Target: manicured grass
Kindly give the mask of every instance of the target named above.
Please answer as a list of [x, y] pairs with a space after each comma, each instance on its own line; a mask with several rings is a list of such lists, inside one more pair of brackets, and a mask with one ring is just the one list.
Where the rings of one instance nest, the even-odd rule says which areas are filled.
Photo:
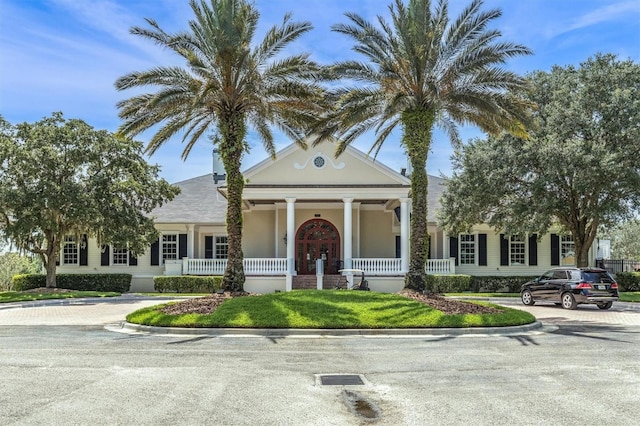
[[619, 294], [619, 299], [620, 301], [631, 302], [640, 302], [640, 292], [622, 292], [620, 293]]
[[75, 292], [55, 293], [46, 293], [24, 292], [0, 292], [0, 303], [46, 300], [53, 299], [82, 298], [93, 297], [114, 297], [122, 295], [116, 292], [106, 292], [84, 291], [73, 291]]
[[372, 292], [342, 291], [322, 291], [304, 290], [229, 299], [210, 315], [198, 314], [168, 315], [161, 312], [162, 305], [155, 306], [135, 311], [127, 316], [127, 322], [155, 326], [192, 327], [269, 328], [324, 328], [331, 329], [354, 328], [370, 329], [393, 328], [466, 327], [501, 326], [521, 325], [534, 322], [536, 318], [527, 312], [486, 304], [501, 310], [498, 314], [447, 315], [424, 304], [398, 295]]

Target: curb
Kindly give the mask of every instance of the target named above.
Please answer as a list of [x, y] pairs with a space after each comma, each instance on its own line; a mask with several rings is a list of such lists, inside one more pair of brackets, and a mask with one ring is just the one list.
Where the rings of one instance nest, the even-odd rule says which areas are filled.
[[166, 335], [210, 336], [281, 337], [409, 337], [442, 336], [452, 335], [459, 336], [515, 335], [538, 330], [543, 328], [543, 324], [538, 321], [526, 325], [505, 327], [444, 328], [437, 328], [387, 329], [254, 329], [232, 328], [191, 328], [169, 327], [158, 327], [135, 324], [124, 321], [122, 323], [105, 326], [106, 330], [132, 334], [136, 333]]

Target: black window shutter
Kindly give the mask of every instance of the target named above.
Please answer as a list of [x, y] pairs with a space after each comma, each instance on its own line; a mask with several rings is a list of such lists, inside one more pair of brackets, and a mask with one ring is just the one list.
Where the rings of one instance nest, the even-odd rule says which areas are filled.
[[479, 258], [478, 256], [480, 266], [487, 266], [487, 234], [478, 234], [479, 246]]
[[395, 254], [396, 258], [401, 258], [401, 237], [399, 236], [395, 236]]
[[101, 266], [109, 266], [110, 262], [109, 263], [110, 257], [110, 248], [108, 245], [104, 245], [101, 249]]
[[[428, 259], [432, 259], [433, 258], [432, 253], [432, 238], [430, 233], [428, 236]], [[401, 237], [397, 237], [398, 239]], [[400, 257], [399, 255], [398, 257]]]
[[80, 248], [79, 253], [79, 260], [80, 266], [88, 266], [88, 242], [87, 235], [83, 234], [81, 238]]
[[560, 263], [560, 245], [559, 236], [556, 234], [551, 234], [551, 265], [554, 266], [558, 266]]
[[528, 244], [529, 256], [529, 266], [537, 266], [537, 234], [533, 234], [529, 236]]
[[155, 241], [155, 242], [151, 244], [151, 258], [150, 262], [151, 266], [155, 266], [159, 265], [159, 241]]
[[455, 259], [455, 265], [458, 266], [458, 238], [454, 237], [450, 237], [449, 242], [449, 253], [450, 257], [454, 257]]
[[500, 262], [501, 266], [508, 266], [509, 264], [509, 241], [505, 236], [504, 234], [500, 234]]
[[213, 258], [213, 237], [211, 236], [205, 236], [205, 258]]
[[187, 234], [179, 234], [179, 254], [178, 259], [183, 259], [181, 258], [187, 257]]
[[128, 258], [129, 264], [129, 266], [137, 266], [138, 262], [136, 257], [129, 251], [128, 253], [129, 259]]

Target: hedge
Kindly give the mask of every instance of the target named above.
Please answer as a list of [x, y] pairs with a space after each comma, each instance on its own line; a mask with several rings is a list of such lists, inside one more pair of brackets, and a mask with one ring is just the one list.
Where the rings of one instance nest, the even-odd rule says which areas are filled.
[[473, 279], [472, 291], [477, 292], [483, 291], [490, 292], [496, 292], [505, 290], [512, 293], [519, 293], [522, 285], [523, 284], [531, 280], [538, 278], [538, 275], [534, 276], [474, 276]]
[[454, 293], [468, 291], [471, 287], [473, 277], [469, 275], [430, 275], [426, 275], [425, 283], [428, 290], [437, 293], [448, 293], [452, 292]]
[[157, 292], [196, 293], [212, 293], [221, 288], [222, 286], [222, 276], [156, 276], [153, 278], [154, 282], [154, 287]]
[[[56, 274], [56, 281], [57, 288], [81, 291], [115, 292], [124, 293], [130, 290], [132, 274]], [[14, 291], [23, 291], [42, 287], [46, 287], [46, 275], [42, 274], [24, 274], [20, 275], [15, 275], [12, 280], [12, 283]]]
[[615, 275], [616, 281], [619, 287], [619, 291], [626, 292], [636, 292], [640, 291], [640, 272], [620, 272]]

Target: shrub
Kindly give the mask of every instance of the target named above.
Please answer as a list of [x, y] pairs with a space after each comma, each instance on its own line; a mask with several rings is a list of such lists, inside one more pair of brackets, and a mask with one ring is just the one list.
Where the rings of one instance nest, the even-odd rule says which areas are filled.
[[473, 291], [476, 292], [484, 291], [489, 292], [497, 292], [506, 290], [507, 292], [516, 293], [520, 292], [520, 289], [523, 284], [539, 276], [473, 276]]
[[473, 277], [469, 275], [430, 275], [426, 275], [426, 288], [436, 293], [461, 292], [468, 291], [471, 287], [472, 279]]
[[12, 291], [12, 276], [19, 274], [27, 274], [38, 273], [42, 269], [40, 260], [35, 257], [25, 256], [18, 253], [10, 252], [6, 253], [0, 253], [0, 291]]
[[13, 291], [24, 291], [46, 286], [46, 276], [42, 274], [19, 274], [13, 276], [12, 281], [12, 285]]
[[[123, 293], [129, 291], [131, 283], [132, 274], [56, 274], [56, 282], [58, 288], [80, 291], [116, 292]], [[13, 287], [15, 291], [23, 291], [46, 286], [46, 275], [42, 274], [22, 274], [13, 277]]]
[[157, 292], [196, 293], [212, 293], [221, 288], [222, 286], [222, 277], [218, 276], [157, 276], [153, 278], [154, 282], [154, 287]]
[[620, 272], [615, 275], [616, 281], [619, 287], [619, 291], [626, 292], [635, 292], [640, 291], [640, 272]]

